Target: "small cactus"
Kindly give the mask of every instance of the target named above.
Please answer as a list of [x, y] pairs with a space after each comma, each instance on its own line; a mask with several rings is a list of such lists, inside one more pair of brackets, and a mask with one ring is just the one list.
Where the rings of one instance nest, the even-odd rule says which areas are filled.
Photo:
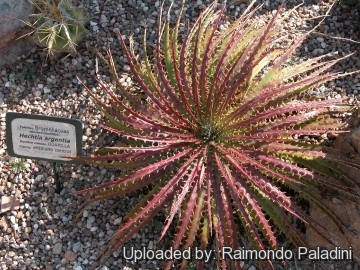
[[84, 25], [86, 21], [85, 11], [84, 8], [77, 8], [72, 5], [70, 0], [61, 0], [58, 4], [56, 0], [41, 0], [41, 3], [31, 2], [38, 11], [39, 9], [39, 13], [30, 15], [31, 23], [26, 23], [34, 29], [34, 39], [39, 45], [47, 48], [49, 55], [53, 55], [56, 52], [76, 53], [76, 47], [81, 40], [86, 37], [86, 30]]
[[13, 157], [10, 159], [11, 171], [16, 174], [26, 171], [26, 161], [24, 159], [15, 157]]

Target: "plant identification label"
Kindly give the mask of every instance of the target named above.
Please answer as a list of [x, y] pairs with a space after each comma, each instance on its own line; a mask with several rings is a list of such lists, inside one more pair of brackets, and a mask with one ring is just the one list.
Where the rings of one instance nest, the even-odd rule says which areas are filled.
[[9, 155], [18, 157], [39, 159], [57, 162], [63, 162], [70, 161], [72, 160], [63, 156], [76, 156], [81, 155], [82, 145], [82, 125], [79, 120], [73, 119], [26, 114], [10, 112], [6, 114], [6, 128], [8, 151]]

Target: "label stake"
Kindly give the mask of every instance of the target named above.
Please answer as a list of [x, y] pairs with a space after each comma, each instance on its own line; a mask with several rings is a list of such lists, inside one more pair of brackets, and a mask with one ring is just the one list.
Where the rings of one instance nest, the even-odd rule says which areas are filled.
[[52, 162], [52, 166], [53, 170], [55, 183], [56, 185], [56, 193], [60, 194], [61, 190], [62, 190], [63, 186], [60, 179], [59, 173], [58, 166], [57, 162]]

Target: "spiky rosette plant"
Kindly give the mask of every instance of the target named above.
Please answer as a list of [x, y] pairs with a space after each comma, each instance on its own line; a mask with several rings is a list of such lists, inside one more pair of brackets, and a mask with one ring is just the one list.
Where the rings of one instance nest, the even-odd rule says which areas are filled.
[[81, 40], [85, 38], [87, 32], [85, 27], [86, 17], [84, 8], [77, 8], [72, 5], [71, 0], [52, 0], [30, 1], [32, 5], [40, 12], [35, 14], [30, 14], [31, 22], [24, 22], [34, 29], [33, 34], [36, 43], [48, 49], [48, 54], [51, 55], [63, 52], [72, 53], [76, 52], [76, 48]]
[[[296, 246], [308, 246], [303, 235], [291, 221], [294, 216], [311, 226], [326, 239], [330, 240], [319, 223], [306, 213], [289, 194], [290, 191], [319, 209], [343, 231], [344, 225], [341, 220], [320, 202], [320, 188], [332, 189], [346, 196], [355, 196], [353, 180], [341, 169], [343, 163], [360, 172], [359, 159], [350, 159], [345, 153], [300, 139], [306, 135], [324, 135], [331, 129], [338, 130], [340, 126], [338, 118], [342, 99], [295, 101], [296, 97], [307, 90], [346, 74], [324, 73], [339, 60], [323, 62], [324, 56], [304, 61], [293, 66], [283, 65], [309, 33], [304, 34], [287, 47], [275, 49], [282, 23], [288, 14], [279, 9], [271, 20], [265, 25], [252, 17], [257, 9], [248, 8], [242, 16], [224, 30], [219, 31], [224, 7], [216, 12], [217, 3], [212, 3], [198, 18], [182, 42], [178, 43], [179, 18], [171, 32], [169, 18], [159, 18], [159, 30], [152, 65], [147, 55], [145, 45], [143, 62], [137, 62], [131, 41], [129, 50], [119, 32], [119, 39], [123, 47], [134, 77], [147, 99], [142, 101], [122, 88], [110, 52], [108, 62], [122, 97], [116, 95], [103, 81], [98, 82], [110, 98], [110, 103], [105, 103], [84, 85], [88, 92], [105, 114], [108, 124], [101, 127], [127, 139], [127, 146], [107, 147], [94, 156], [77, 158], [88, 163], [125, 170], [119, 179], [77, 192], [93, 202], [127, 194], [146, 187], [148, 192], [124, 219], [122, 224], [111, 239], [108, 248], [100, 252], [105, 258], [120, 247], [167, 206], [169, 210], [160, 238], [164, 236], [174, 220], [178, 219], [177, 230], [171, 248], [178, 249], [191, 247], [196, 239], [202, 249], [209, 248], [209, 238], [215, 235], [217, 247], [239, 248], [239, 229], [241, 225], [254, 249], [279, 248], [274, 228], [279, 228]], [[221, 269], [226, 269], [226, 261], [220, 258]], [[181, 261], [182, 270], [186, 267], [188, 260]], [[172, 262], [167, 262], [165, 268], [170, 269]], [[236, 261], [236, 267], [241, 270], [240, 261]], [[202, 268], [203, 262], [198, 262], [198, 268]], [[272, 269], [272, 263], [268, 260], [267, 265]]]

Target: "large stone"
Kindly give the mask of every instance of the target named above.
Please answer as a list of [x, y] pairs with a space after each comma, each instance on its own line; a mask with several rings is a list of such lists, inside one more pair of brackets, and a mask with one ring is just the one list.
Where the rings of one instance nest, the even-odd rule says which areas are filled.
[[18, 39], [22, 36], [30, 32], [31, 32], [31, 28], [27, 26], [23, 21], [29, 21], [29, 14], [33, 13], [33, 7], [28, 0], [0, 0], [0, 15], [1, 19], [0, 26], [0, 66], [6, 64], [10, 64], [16, 61], [18, 56], [20, 56], [24, 54], [28, 54], [35, 45], [31, 37], [29, 37]]
[[314, 248], [321, 246], [330, 250], [338, 247], [349, 250], [351, 246], [353, 253], [353, 259], [360, 263], [360, 240], [359, 236], [360, 230], [360, 210], [357, 204], [345, 200], [341, 201], [335, 197], [331, 199], [324, 199], [320, 200], [325, 206], [338, 216], [339, 219], [344, 223], [347, 228], [341, 233], [336, 225], [331, 221], [321, 212], [315, 208], [310, 208], [310, 215], [316, 219], [325, 229], [323, 232], [332, 240], [332, 244], [328, 242], [313, 230], [308, 228], [306, 234], [307, 241]]
[[[315, 218], [315, 220], [324, 226], [326, 235], [329, 236], [333, 243], [332, 245], [326, 241], [313, 230], [308, 228], [306, 234], [308, 241], [315, 247], [320, 246], [328, 249], [332, 249], [336, 246], [346, 249], [352, 248], [354, 259], [358, 262], [360, 262], [360, 208], [359, 204], [352, 201], [353, 198], [338, 198], [335, 194], [329, 197], [320, 199], [319, 200], [324, 204], [326, 208], [332, 210], [347, 228], [342, 234], [336, 225], [331, 221], [321, 212], [317, 209], [312, 207], [310, 209], [310, 215]], [[350, 158], [359, 159], [360, 155], [360, 126], [350, 132], [339, 135], [336, 139], [333, 146], [335, 149], [340, 150], [349, 155]], [[347, 165], [341, 165], [341, 169], [358, 184], [360, 184], [360, 177], [358, 171]], [[358, 194], [360, 194], [360, 187], [354, 187]]]

